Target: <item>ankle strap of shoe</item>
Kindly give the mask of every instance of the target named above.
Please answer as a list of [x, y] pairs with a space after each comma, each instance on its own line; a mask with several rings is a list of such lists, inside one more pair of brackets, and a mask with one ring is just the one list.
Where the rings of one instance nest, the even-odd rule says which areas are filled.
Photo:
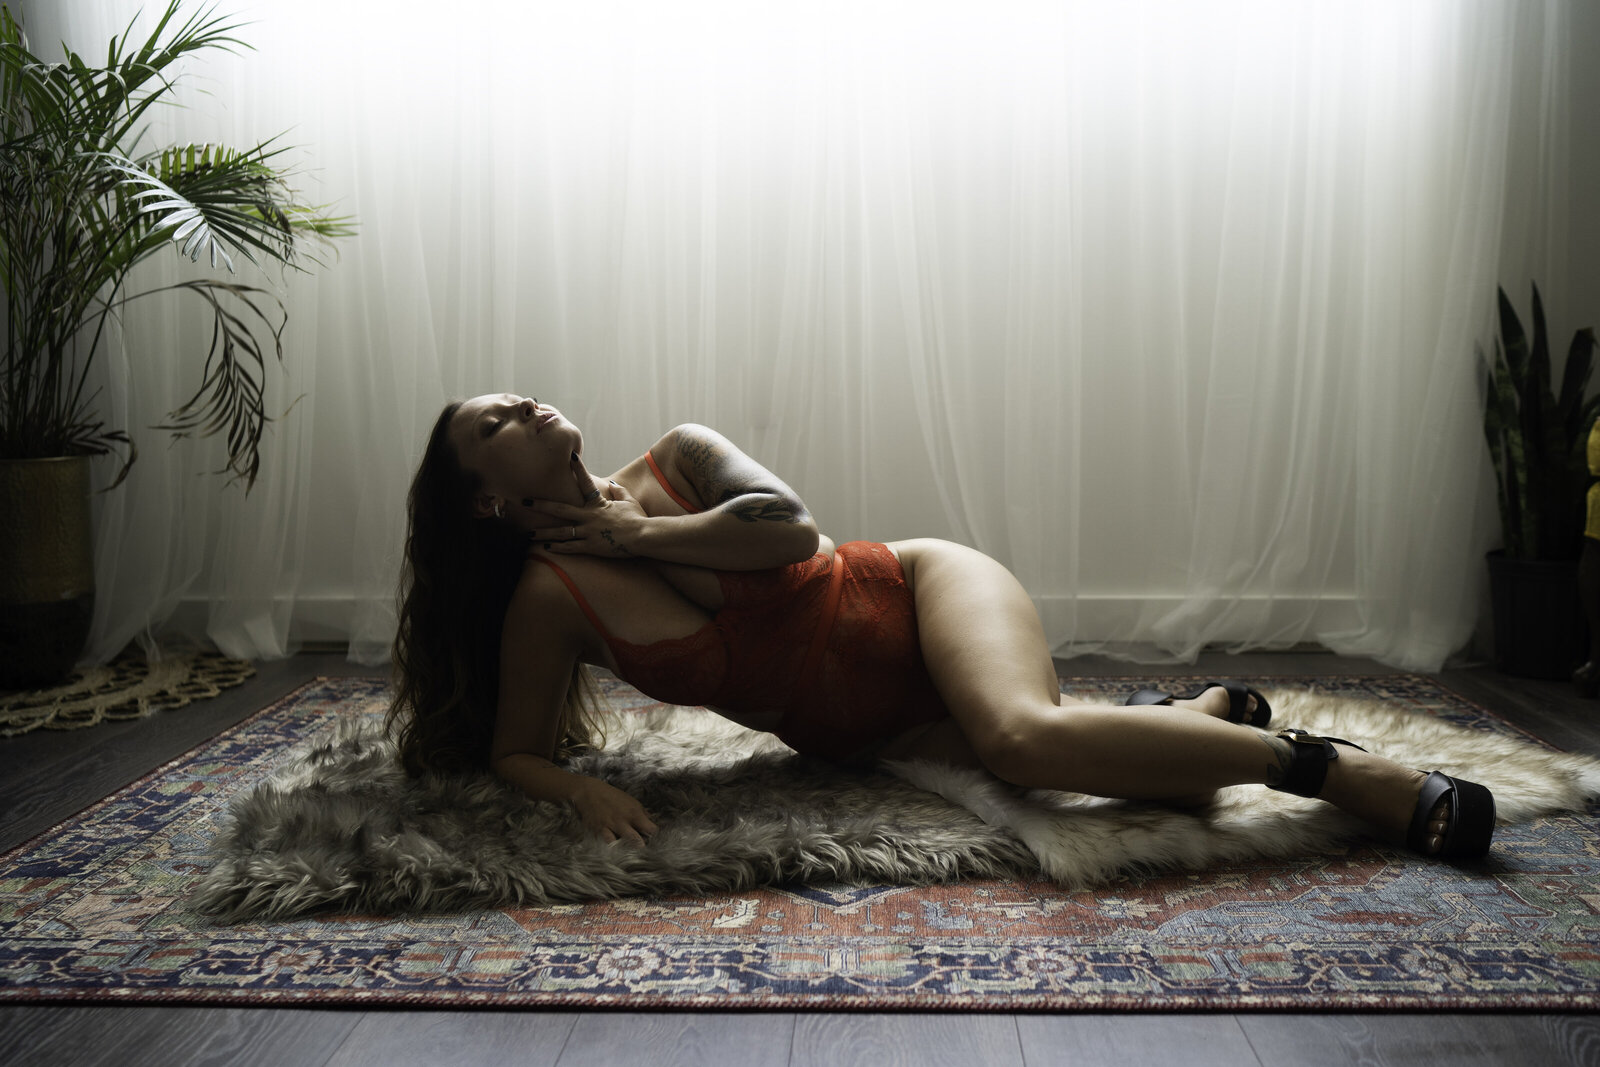
[[1343, 739], [1319, 736], [1300, 729], [1290, 729], [1279, 732], [1276, 736], [1291, 742], [1291, 759], [1282, 781], [1268, 786], [1272, 789], [1314, 799], [1321, 794], [1326, 778], [1328, 765], [1340, 757], [1336, 745], [1343, 745], [1365, 751], [1360, 746]]

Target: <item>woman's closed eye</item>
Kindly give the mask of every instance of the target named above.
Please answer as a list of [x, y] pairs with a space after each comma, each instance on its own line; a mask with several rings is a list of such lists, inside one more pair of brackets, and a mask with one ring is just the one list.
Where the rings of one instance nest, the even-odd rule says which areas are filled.
[[[505, 424], [508, 420], [504, 418], [490, 416], [483, 419], [479, 436], [486, 438], [490, 436]], [[535, 396], [519, 402], [512, 407], [519, 412], [530, 400], [533, 408], [530, 418], [538, 414], [539, 402]]]

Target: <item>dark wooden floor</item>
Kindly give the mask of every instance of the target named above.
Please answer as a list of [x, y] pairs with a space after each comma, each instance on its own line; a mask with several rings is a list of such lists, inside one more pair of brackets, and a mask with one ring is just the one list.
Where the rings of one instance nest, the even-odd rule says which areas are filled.
[[[459, 1012], [40, 1005], [0, 1007], [0, 1064], [230, 1064], [453, 1067], [459, 1064], [613, 1065], [648, 1058], [653, 1066], [898, 1064], [1071, 1065], [1169, 1063], [1185, 1065], [1370, 1065], [1600, 1064], [1600, 1017], [1588, 1015], [1264, 1014], [982, 1014]], [[324, 653], [263, 665], [251, 681], [209, 702], [139, 721], [0, 741], [0, 851], [7, 850], [217, 733], [313, 676], [369, 673]], [[1483, 668], [1439, 674], [1441, 682], [1563, 748], [1600, 755], [1600, 702], [1578, 700], [1565, 685], [1512, 679]], [[1062, 664], [1063, 673], [1092, 676], [1208, 674], [1253, 678], [1388, 672], [1372, 663], [1311, 653], [1203, 657], [1200, 665], [1167, 671], [1085, 658]]]

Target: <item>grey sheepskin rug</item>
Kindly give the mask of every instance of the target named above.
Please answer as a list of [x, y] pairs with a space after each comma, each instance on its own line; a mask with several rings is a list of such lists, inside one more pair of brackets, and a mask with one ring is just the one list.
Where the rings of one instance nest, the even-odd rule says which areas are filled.
[[[1364, 834], [1359, 824], [1325, 804], [1249, 786], [1222, 790], [1215, 805], [1192, 811], [1011, 787], [984, 773], [918, 762], [887, 764], [878, 772], [852, 772], [796, 756], [771, 736], [749, 731], [701, 709], [666, 709], [614, 719], [607, 748], [574, 761], [571, 769], [602, 778], [638, 797], [661, 828], [646, 848], [603, 844], [591, 839], [567, 806], [532, 802], [492, 777], [409, 780], [397, 769], [391, 746], [374, 723], [363, 723], [310, 748], [299, 761], [234, 801], [213, 848], [214, 865], [194, 892], [199, 909], [227, 922], [281, 919], [317, 911], [385, 913], [544, 905], [637, 895], [705, 895], [769, 884], [927, 884], [967, 877], [1047, 877], [1068, 888], [1085, 888], [1125, 874], [1212, 867], [1243, 860], [1329, 851]], [[1600, 762], [1376, 703], [1280, 691], [1269, 692], [1278, 724], [1351, 739], [1404, 764], [1466, 776], [1493, 789], [1502, 823], [1578, 807], [1600, 793]]]

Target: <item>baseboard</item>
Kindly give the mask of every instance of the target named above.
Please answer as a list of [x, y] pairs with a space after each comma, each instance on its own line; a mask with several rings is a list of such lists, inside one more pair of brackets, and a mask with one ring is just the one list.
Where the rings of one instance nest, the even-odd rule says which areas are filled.
[[[1200, 603], [1179, 596], [1087, 595], [1034, 598], [1054, 651], [1091, 648], [1098, 654], [1142, 663], [1172, 658], [1169, 649], [1187, 644], [1184, 635], [1198, 630], [1208, 635], [1202, 649], [1219, 650], [1248, 646], [1277, 651], [1325, 651], [1317, 635], [1357, 629], [1359, 618], [1354, 597], [1248, 597]], [[287, 646], [290, 650], [347, 651], [358, 618], [367, 626], [394, 615], [393, 599], [325, 595], [277, 598], [260, 606], [261, 614], [277, 619], [288, 618]], [[162, 630], [197, 640], [206, 639], [212, 616], [209, 602], [199, 597], [182, 600]], [[362, 650], [364, 659], [372, 660], [389, 641], [387, 632]]]

